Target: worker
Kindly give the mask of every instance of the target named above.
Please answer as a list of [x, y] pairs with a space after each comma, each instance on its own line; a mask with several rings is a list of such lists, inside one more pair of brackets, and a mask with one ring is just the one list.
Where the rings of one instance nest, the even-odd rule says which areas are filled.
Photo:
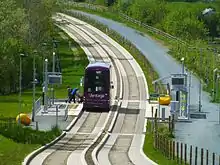
[[71, 103], [72, 99], [73, 100], [75, 104], [76, 102], [75, 96], [77, 95], [78, 88], [74, 88], [71, 92], [71, 95], [69, 99], [69, 103]]

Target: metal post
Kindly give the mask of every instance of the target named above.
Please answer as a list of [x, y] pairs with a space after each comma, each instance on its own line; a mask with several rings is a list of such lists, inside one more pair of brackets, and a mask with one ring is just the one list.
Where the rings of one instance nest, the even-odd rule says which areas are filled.
[[48, 59], [45, 59], [45, 92], [44, 95], [45, 95], [44, 99], [45, 97], [44, 102], [44, 111], [47, 111], [48, 105], [48, 99], [47, 95], [48, 89], [48, 76], [46, 75], [48, 75], [47, 71], [48, 63]]
[[33, 55], [33, 103], [32, 118], [32, 122], [34, 122], [35, 112], [35, 87], [36, 79], [35, 81], [36, 77], [35, 79], [36, 75], [36, 71], [35, 62], [35, 56], [36, 50]]
[[191, 88], [191, 71], [189, 71], [189, 83], [188, 96], [188, 103], [187, 114], [188, 120], [189, 118], [190, 114], [189, 116], [190, 110], [190, 96], [191, 92], [190, 94]]
[[[53, 52], [53, 65], [52, 72], [55, 73], [55, 52]], [[52, 104], [54, 104], [54, 85], [52, 83]]]
[[216, 79], [217, 75], [218, 68], [215, 68], [213, 71], [213, 101], [215, 101], [216, 97], [216, 90], [217, 84], [216, 86], [217, 78]]
[[45, 56], [44, 52], [45, 54], [45, 49], [44, 49], [47, 44], [45, 43], [41, 44], [43, 45], [43, 50], [44, 50], [42, 58], [44, 59], [42, 59], [43, 65], [43, 82], [45, 82], [45, 65], [44, 64], [45, 60]]
[[219, 82], [219, 80], [220, 76], [218, 72], [217, 71], [217, 75], [216, 78], [217, 76], [216, 85], [216, 98], [218, 101], [218, 92], [219, 88], [218, 90], [219, 86], [218, 88]]
[[20, 68], [19, 81], [19, 122], [20, 124], [20, 120], [21, 106], [21, 90], [22, 76], [22, 54], [20, 54], [20, 66], [19, 64]]
[[184, 57], [181, 58], [182, 66], [182, 74], [184, 74]]
[[58, 104], [56, 107], [56, 127], [58, 127]]
[[[201, 112], [201, 87], [202, 89], [201, 85], [202, 87], [201, 80], [201, 72], [200, 74], [199, 83], [200, 81], [199, 88], [199, 112]], [[202, 54], [202, 49], [200, 49], [200, 64], [202, 65], [201, 61], [203, 60], [201, 60]], [[201, 68], [202, 70], [202, 67]], [[200, 69], [200, 71], [201, 71], [201, 70]]]

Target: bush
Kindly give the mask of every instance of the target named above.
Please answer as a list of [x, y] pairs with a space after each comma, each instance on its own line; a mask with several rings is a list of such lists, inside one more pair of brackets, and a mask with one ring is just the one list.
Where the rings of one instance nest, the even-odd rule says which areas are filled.
[[38, 144], [44, 145], [48, 143], [54, 139], [61, 134], [61, 130], [59, 128], [55, 127], [52, 128], [51, 131], [40, 131], [34, 130], [31, 128], [22, 126], [22, 125], [15, 123], [15, 121], [11, 121], [5, 122], [7, 121], [1, 121], [0, 124], [0, 134], [1, 134], [7, 138], [11, 139], [16, 142], [19, 143]]

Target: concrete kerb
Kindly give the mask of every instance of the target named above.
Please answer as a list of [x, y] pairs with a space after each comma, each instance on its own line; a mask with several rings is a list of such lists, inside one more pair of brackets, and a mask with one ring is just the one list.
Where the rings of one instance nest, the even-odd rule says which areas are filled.
[[[99, 153], [101, 149], [107, 141], [109, 139], [110, 135], [111, 134], [107, 134], [110, 133], [111, 133], [116, 122], [115, 122], [118, 116], [118, 112], [119, 106], [120, 108], [122, 104], [121, 100], [118, 104], [118, 107], [114, 116], [113, 121], [110, 126], [108, 130], [108, 133], [106, 134], [102, 140], [98, 146], [97, 144], [97, 147], [93, 150], [92, 155], [93, 161], [94, 161], [96, 165], [99, 165], [97, 158], [98, 154]], [[119, 96], [120, 94], [119, 98], [122, 98], [123, 94], [122, 79], [122, 75], [120, 74], [119, 73], [120, 77], [120, 92]], [[120, 73], [120, 68], [119, 71]], [[118, 66], [120, 66], [119, 64]], [[117, 61], [118, 63], [118, 60]]]
[[[105, 35], [103, 35], [105, 39], [112, 43], [115, 47], [117, 47], [120, 45], [112, 39], [107, 37], [104, 33], [98, 29], [97, 29], [92, 26], [88, 24], [84, 25], [87, 26], [94, 30], [99, 32], [99, 34], [103, 34]], [[144, 75], [143, 71], [137, 62], [135, 60], [136, 65], [137, 64], [136, 66], [139, 70], [141, 74], [144, 78], [144, 80], [145, 88], [147, 89], [146, 93], [147, 91], [147, 97], [146, 99], [150, 98], [149, 97], [149, 92], [148, 87], [145, 76]], [[145, 158], [146, 159], [152, 163], [155, 164], [157, 164], [151, 160], [144, 154], [143, 150], [144, 140], [145, 139], [143, 136], [142, 141], [142, 148], [140, 148], [140, 151], [141, 153]], [[133, 58], [128, 52], [127, 50], [122, 47], [122, 51], [120, 51], [124, 54], [127, 54], [128, 56]], [[70, 19], [76, 20], [76, 18], [71, 18], [68, 16]], [[147, 123], [145, 119], [145, 126], [146, 124]], [[78, 22], [82, 22], [84, 23], [86, 22], [80, 21]], [[145, 129], [145, 128], [144, 126], [144, 131]], [[110, 40], [112, 41], [109, 41]]]
[[30, 163], [33, 159], [35, 157], [40, 153], [42, 152], [56, 143], [60, 140], [66, 135], [66, 131], [63, 131], [62, 134], [55, 139], [51, 142], [34, 151], [27, 156], [22, 163], [22, 165], [29, 165]]
[[55, 139], [51, 142], [45, 145], [34, 151], [27, 156], [22, 163], [22, 165], [29, 165], [30, 163], [33, 159], [35, 157], [39, 154], [53, 145], [63, 138], [66, 134], [75, 124], [81, 116], [83, 112], [82, 107], [81, 108], [80, 113], [78, 115], [67, 127], [62, 133], [62, 134]]
[[109, 139], [110, 135], [109, 133], [111, 133], [113, 129], [116, 122], [115, 122], [117, 118], [119, 113], [118, 112], [119, 109], [122, 103], [121, 100], [118, 104], [118, 106], [113, 119], [109, 128], [106, 135], [104, 136], [102, 140], [93, 151], [92, 154], [92, 158], [95, 164], [95, 165], [99, 165], [97, 158], [98, 154], [103, 146], [104, 146], [108, 139]]

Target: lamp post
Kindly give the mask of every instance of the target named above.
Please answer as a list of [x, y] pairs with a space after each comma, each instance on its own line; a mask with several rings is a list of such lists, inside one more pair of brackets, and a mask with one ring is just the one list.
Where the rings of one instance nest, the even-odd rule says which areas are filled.
[[[200, 72], [199, 85], [199, 112], [201, 112], [201, 105], [202, 107], [201, 102], [201, 92], [202, 88], [201, 90], [202, 86], [201, 79], [201, 74]], [[200, 64], [202, 64], [202, 49], [200, 49]], [[202, 66], [200, 71], [201, 73], [202, 71]]]
[[[43, 83], [45, 80], [45, 75], [44, 77], [45, 71], [44, 61], [45, 59], [45, 54], [44, 56], [45, 51], [44, 51], [42, 56], [43, 68], [43, 72], [42, 70], [43, 74]], [[47, 43], [43, 43], [42, 45], [43, 47], [44, 48], [47, 46]], [[42, 49], [44, 50], [46, 49]]]
[[[53, 52], [53, 66], [52, 71], [54, 75], [55, 73], [55, 52]], [[54, 105], [54, 85], [52, 83], [52, 102]]]
[[181, 58], [182, 68], [182, 74], [184, 74], [184, 59], [185, 61], [184, 57]]
[[33, 83], [32, 81], [33, 85], [33, 103], [32, 118], [32, 122], [34, 122], [35, 112], [35, 89], [36, 91], [35, 86], [36, 82], [37, 84], [36, 77], [36, 71], [35, 60], [35, 56], [37, 52], [36, 49], [33, 53]]
[[218, 68], [215, 68], [213, 71], [213, 101], [215, 101], [216, 97], [216, 92], [217, 83], [216, 79], [217, 81], [217, 76]]
[[44, 72], [45, 76], [45, 83], [44, 81], [45, 86], [45, 90], [44, 97], [45, 95], [44, 99], [45, 97], [44, 102], [44, 111], [47, 112], [48, 104], [48, 99], [47, 95], [48, 89], [48, 75], [47, 71], [48, 63], [48, 59], [45, 59], [45, 74]]
[[22, 53], [19, 54], [20, 60], [20, 66], [19, 64], [20, 68], [19, 71], [20, 69], [19, 80], [19, 122], [20, 124], [20, 120], [21, 106], [21, 97], [22, 83], [22, 57], [24, 57], [28, 56]]

